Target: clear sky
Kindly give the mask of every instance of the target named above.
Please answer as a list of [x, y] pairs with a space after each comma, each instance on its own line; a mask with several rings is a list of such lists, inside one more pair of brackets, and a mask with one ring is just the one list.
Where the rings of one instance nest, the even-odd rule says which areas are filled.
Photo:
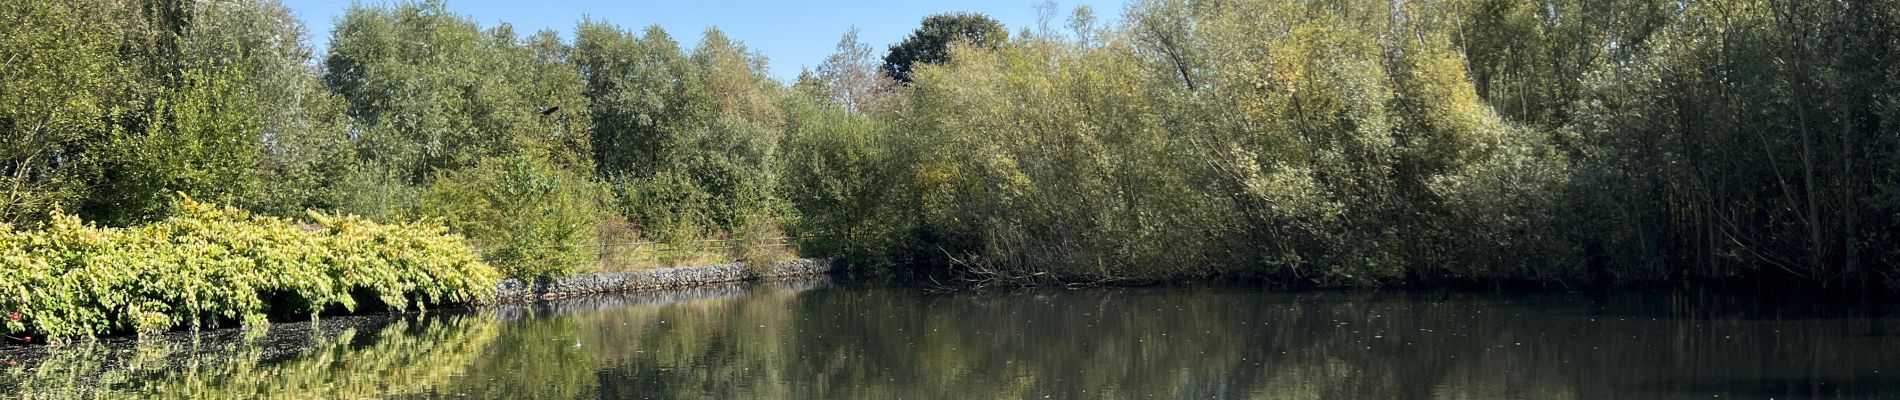
[[[917, 27], [921, 19], [930, 14], [961, 11], [983, 13], [1003, 22], [1013, 35], [1021, 29], [1037, 26], [1039, 0], [881, 1], [784, 1], [744, 0], [602, 1], [556, 0], [448, 0], [449, 9], [479, 22], [484, 28], [507, 22], [523, 35], [543, 29], [554, 29], [570, 40], [572, 30], [583, 14], [635, 30], [658, 23], [685, 46], [695, 45], [706, 27], [715, 26], [769, 58], [772, 75], [787, 82], [796, 77], [801, 68], [815, 65], [832, 53], [838, 40], [851, 26], [860, 29], [860, 40], [882, 52]], [[282, 0], [305, 23], [317, 48], [325, 48], [334, 20], [342, 15], [351, 1], [319, 0]], [[1061, 29], [1075, 6], [1088, 4], [1103, 23], [1118, 20], [1124, 6], [1124, 0], [1058, 0], [1058, 17], [1050, 24]]]

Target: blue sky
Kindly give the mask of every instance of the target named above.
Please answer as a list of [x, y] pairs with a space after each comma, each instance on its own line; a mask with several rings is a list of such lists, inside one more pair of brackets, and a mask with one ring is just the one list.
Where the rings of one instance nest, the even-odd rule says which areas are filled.
[[[786, 82], [796, 77], [802, 67], [814, 66], [832, 53], [838, 40], [850, 27], [858, 27], [861, 39], [881, 52], [913, 30], [924, 16], [942, 12], [966, 11], [984, 13], [1004, 23], [1013, 34], [1025, 27], [1034, 28], [1038, 19], [1037, 5], [1043, 0], [897, 1], [843, 1], [803, 2], [748, 0], [606, 1], [550, 0], [505, 1], [495, 0], [448, 0], [449, 9], [488, 27], [507, 22], [524, 34], [543, 29], [554, 29], [569, 38], [574, 25], [584, 15], [634, 29], [658, 23], [685, 46], [696, 44], [704, 28], [714, 25], [770, 59], [772, 75]], [[282, 0], [306, 25], [319, 50], [328, 42], [333, 21], [349, 7], [350, 1]], [[1061, 29], [1074, 6], [1089, 5], [1102, 22], [1117, 20], [1124, 6], [1123, 0], [1057, 0], [1060, 11], [1053, 25]]]

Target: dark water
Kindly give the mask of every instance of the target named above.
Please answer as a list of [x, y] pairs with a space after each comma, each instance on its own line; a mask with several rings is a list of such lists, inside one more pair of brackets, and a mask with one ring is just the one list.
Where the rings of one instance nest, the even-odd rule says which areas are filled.
[[16, 397], [246, 398], [744, 398], [971, 399], [1010, 398], [1531, 399], [1900, 398], [1900, 318], [1863, 306], [1685, 295], [1535, 295], [1332, 292], [1287, 293], [1241, 288], [1052, 289], [981, 293], [932, 293], [916, 288], [844, 286], [811, 281], [609, 297], [539, 305], [401, 317], [330, 319], [318, 325], [280, 324], [267, 333], [226, 331], [194, 340], [178, 336], [143, 343], [0, 350], [0, 356], [19, 363], [0, 376], [0, 392]]

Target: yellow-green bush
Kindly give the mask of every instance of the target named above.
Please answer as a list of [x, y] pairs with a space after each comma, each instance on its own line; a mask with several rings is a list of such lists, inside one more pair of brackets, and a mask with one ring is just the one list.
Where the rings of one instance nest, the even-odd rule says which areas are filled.
[[602, 204], [610, 195], [606, 187], [577, 172], [565, 169], [544, 159], [527, 155], [486, 159], [476, 167], [443, 174], [431, 185], [423, 202], [422, 215], [440, 221], [485, 249], [483, 257], [506, 275], [521, 278], [568, 275], [583, 266], [596, 261], [597, 226], [606, 216]]
[[246, 325], [265, 324], [267, 312], [319, 312], [334, 306], [353, 311], [364, 301], [377, 301], [396, 309], [474, 300], [489, 293], [499, 276], [494, 269], [478, 260], [461, 237], [448, 234], [443, 228], [412, 224], [384, 225], [356, 217], [333, 217], [311, 212], [314, 224], [307, 225], [285, 219], [252, 215], [246, 211], [181, 199], [175, 216], [149, 225], [127, 228], [98, 227], [69, 215], [56, 215], [40, 230], [17, 230], [0, 224], [0, 310], [7, 316], [0, 332], [14, 336], [40, 334], [55, 340], [119, 332], [147, 332], [236, 321]]

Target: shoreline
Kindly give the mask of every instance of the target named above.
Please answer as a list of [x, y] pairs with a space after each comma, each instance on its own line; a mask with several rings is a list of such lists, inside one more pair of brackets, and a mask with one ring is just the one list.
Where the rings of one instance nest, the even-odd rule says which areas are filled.
[[[777, 277], [679, 287], [671, 289], [597, 294], [544, 301], [537, 300], [505, 304], [467, 304], [429, 311], [379, 312], [324, 317], [319, 321], [280, 322], [256, 331], [234, 328], [171, 331], [144, 337], [108, 336], [56, 346], [36, 345], [0, 345], [0, 400], [30, 389], [38, 391], [26, 398], [115, 398], [152, 389], [122, 386], [128, 375], [162, 376], [173, 370], [226, 371], [286, 365], [323, 366], [319, 368], [289, 368], [301, 371], [319, 371], [337, 365], [321, 356], [339, 351], [362, 351], [364, 343], [386, 349], [417, 347], [450, 350], [462, 349], [460, 339], [482, 344], [485, 325], [518, 323], [548, 315], [581, 315], [639, 307], [657, 307], [698, 302], [732, 300], [760, 294], [795, 293], [828, 287], [833, 283], [830, 276]], [[34, 388], [31, 376], [62, 376], [63, 386]], [[432, 358], [420, 356], [396, 364], [410, 368], [432, 362]], [[446, 336], [449, 331], [477, 333]], [[337, 397], [332, 395], [292, 397]], [[390, 341], [401, 336], [410, 339]], [[422, 355], [441, 354], [422, 351]], [[352, 365], [377, 365], [371, 362]]]
[[513, 278], [505, 279], [497, 283], [494, 295], [485, 300], [469, 304], [473, 307], [534, 302], [612, 293], [682, 289], [725, 283], [822, 275], [835, 271], [832, 259], [799, 258], [777, 262], [762, 271], [755, 272], [743, 262], [630, 271], [581, 274], [557, 278], [540, 278], [529, 281]]
[[[663, 268], [634, 271], [580, 274], [557, 278], [540, 278], [529, 281], [513, 278], [503, 279], [495, 284], [493, 296], [472, 301], [444, 304], [422, 309], [399, 310], [385, 309], [323, 315], [319, 326], [334, 327], [337, 323], [331, 321], [373, 320], [421, 314], [469, 312], [530, 306], [543, 302], [644, 292], [688, 291], [751, 282], [766, 282], [823, 276], [839, 270], [831, 259], [813, 258], [797, 258], [777, 262], [760, 273], [753, 272], [743, 262]], [[204, 327], [196, 331], [176, 328], [150, 334], [149, 339], [174, 336], [191, 337], [240, 335], [246, 330], [241, 325]], [[62, 347], [78, 343], [140, 342], [139, 334], [118, 332], [71, 339], [73, 343], [53, 346]], [[43, 342], [27, 343], [0, 341], [0, 354], [12, 353], [23, 349], [44, 348], [49, 344]], [[310, 323], [307, 319], [273, 320], [265, 332], [273, 332], [286, 325], [293, 326]], [[346, 321], [342, 326], [352, 325]]]

